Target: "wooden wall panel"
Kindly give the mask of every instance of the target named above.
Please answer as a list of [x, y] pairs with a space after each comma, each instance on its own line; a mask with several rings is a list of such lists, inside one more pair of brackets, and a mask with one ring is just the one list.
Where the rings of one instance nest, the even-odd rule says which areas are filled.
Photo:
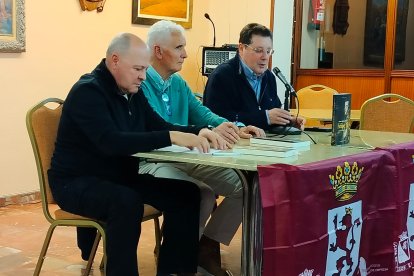
[[393, 77], [391, 80], [391, 93], [399, 94], [403, 96], [411, 99], [414, 100], [414, 78], [401, 78]]
[[309, 75], [298, 75], [295, 89], [296, 88], [297, 90], [306, 86], [314, 84], [321, 84], [333, 88], [339, 92], [339, 93], [348, 92], [352, 94], [352, 109], [359, 109], [365, 100], [384, 93], [384, 81], [383, 77], [372, 77], [338, 76]]

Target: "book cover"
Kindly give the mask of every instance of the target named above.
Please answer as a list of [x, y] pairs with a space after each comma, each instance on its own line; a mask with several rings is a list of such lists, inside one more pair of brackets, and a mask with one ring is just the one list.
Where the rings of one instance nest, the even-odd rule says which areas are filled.
[[331, 145], [341, 145], [349, 143], [350, 139], [350, 124], [351, 102], [351, 93], [342, 93], [333, 95], [333, 107], [332, 122], [332, 126]]
[[268, 137], [252, 137], [254, 138], [250, 138], [250, 144], [253, 145], [265, 145], [279, 147], [284, 147], [296, 149], [303, 148], [310, 148], [310, 141], [308, 140], [292, 139], [293, 138], [286, 139], [288, 138]]
[[278, 157], [283, 157], [281, 158], [288, 157], [298, 155], [298, 151], [294, 149], [291, 148], [279, 147], [260, 145], [252, 145], [248, 146], [236, 147], [233, 148], [233, 152], [238, 153], [242, 155], [253, 155], [257, 156]]

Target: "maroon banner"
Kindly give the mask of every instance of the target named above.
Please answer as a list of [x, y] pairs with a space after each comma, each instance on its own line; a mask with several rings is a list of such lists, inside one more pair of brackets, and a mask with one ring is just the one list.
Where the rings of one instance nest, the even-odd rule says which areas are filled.
[[396, 227], [398, 235], [394, 237], [395, 263], [397, 269], [405, 269], [411, 267], [414, 262], [414, 142], [401, 144], [379, 150], [385, 150], [393, 154], [397, 164], [398, 175], [398, 180], [396, 184], [397, 198], [399, 213], [397, 224]]
[[398, 197], [395, 190], [398, 172], [394, 156], [389, 152], [379, 150], [371, 152], [327, 160], [299, 166], [277, 164], [258, 167], [263, 210], [263, 276], [286, 275], [310, 276], [315, 275], [412, 275], [411, 271], [399, 269], [395, 264], [395, 251], [393, 246], [399, 230], [395, 227], [401, 219], [397, 201]]

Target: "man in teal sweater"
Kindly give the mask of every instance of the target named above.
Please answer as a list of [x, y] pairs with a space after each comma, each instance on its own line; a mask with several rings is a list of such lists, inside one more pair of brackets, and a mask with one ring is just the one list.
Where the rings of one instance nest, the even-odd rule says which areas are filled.
[[[185, 49], [186, 41], [184, 35], [184, 28], [170, 21], [163, 20], [156, 23], [149, 29], [147, 40], [151, 53], [150, 66], [147, 71], [147, 79], [142, 85], [142, 89], [151, 106], [168, 122], [181, 125], [211, 126], [212, 130], [222, 136], [230, 147], [241, 138], [248, 138], [252, 135], [264, 136], [263, 130], [250, 126], [238, 128], [235, 124], [213, 113], [196, 98], [183, 78], [176, 73], [181, 70], [184, 59], [188, 56]], [[200, 223], [200, 238], [199, 266], [208, 272], [216, 276], [229, 275], [221, 266], [220, 253], [218, 243], [229, 245], [241, 222], [242, 216], [243, 191], [240, 179], [233, 170], [224, 168], [177, 163], [146, 163], [140, 165], [140, 173], [149, 173], [159, 177], [164, 177], [187, 180], [197, 184], [201, 190]], [[213, 207], [216, 201], [216, 194], [225, 198], [212, 214]], [[205, 223], [211, 214], [211, 217], [207, 225]]]

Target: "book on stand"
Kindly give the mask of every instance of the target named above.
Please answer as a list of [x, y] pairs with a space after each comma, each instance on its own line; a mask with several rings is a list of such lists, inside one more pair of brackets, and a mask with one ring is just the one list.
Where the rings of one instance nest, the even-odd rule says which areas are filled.
[[351, 102], [351, 93], [342, 93], [340, 94], [334, 94], [333, 97], [332, 126], [331, 145], [341, 145], [346, 144], [350, 142], [350, 124]]
[[252, 137], [254, 138], [250, 138], [250, 145], [264, 145], [278, 147], [283, 147], [297, 149], [309, 149], [310, 147], [310, 141], [308, 140], [302, 140], [289, 138], [289, 139], [284, 138], [272, 137]]

